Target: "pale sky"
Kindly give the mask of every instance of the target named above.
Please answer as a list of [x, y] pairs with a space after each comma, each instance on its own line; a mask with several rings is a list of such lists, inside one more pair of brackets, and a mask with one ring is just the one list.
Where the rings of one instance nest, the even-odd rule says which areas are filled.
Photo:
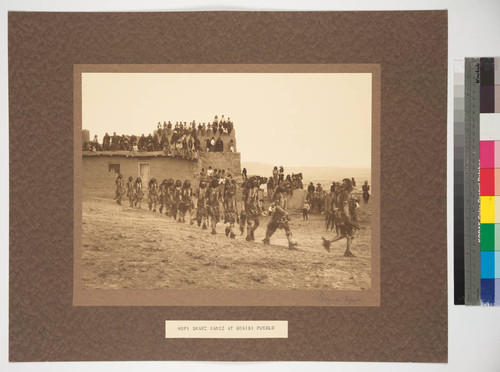
[[105, 132], [121, 134], [139, 135], [152, 133], [160, 121], [211, 122], [215, 115], [230, 117], [235, 126], [237, 146], [243, 162], [259, 162], [289, 166], [356, 167], [371, 167], [371, 91], [372, 77], [370, 73], [82, 73], [82, 128], [90, 130], [91, 138], [97, 133], [100, 143]]

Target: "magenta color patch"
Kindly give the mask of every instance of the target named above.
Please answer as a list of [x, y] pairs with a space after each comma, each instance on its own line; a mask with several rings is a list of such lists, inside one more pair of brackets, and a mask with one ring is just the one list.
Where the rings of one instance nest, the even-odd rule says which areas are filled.
[[494, 150], [495, 145], [494, 141], [480, 141], [480, 167], [483, 168], [495, 168], [495, 148]]

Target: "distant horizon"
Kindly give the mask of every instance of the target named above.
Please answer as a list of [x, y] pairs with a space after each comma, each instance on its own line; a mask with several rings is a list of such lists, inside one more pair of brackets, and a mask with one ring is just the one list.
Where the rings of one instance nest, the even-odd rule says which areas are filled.
[[[283, 165], [285, 176], [292, 173], [302, 173], [304, 182], [307, 183], [311, 182], [320, 183], [324, 185], [329, 185], [332, 181], [339, 182], [344, 178], [355, 178], [360, 184], [366, 180], [368, 180], [371, 185], [371, 167], [350, 167], [320, 166], [289, 166]], [[242, 169], [246, 167], [248, 176], [255, 175], [266, 177], [270, 177], [272, 174], [273, 165], [267, 163], [257, 162], [242, 162]], [[275, 165], [279, 167], [281, 165]]]
[[242, 170], [245, 167], [244, 164], [260, 164], [260, 165], [273, 167], [276, 166], [278, 167], [282, 166], [286, 169], [287, 168], [305, 168], [326, 169], [349, 169], [370, 170], [371, 172], [371, 167], [364, 166], [362, 167], [356, 167], [334, 166], [336, 165], [328, 166], [305, 165], [276, 164], [265, 163], [261, 161], [245, 161], [241, 161], [242, 166]]

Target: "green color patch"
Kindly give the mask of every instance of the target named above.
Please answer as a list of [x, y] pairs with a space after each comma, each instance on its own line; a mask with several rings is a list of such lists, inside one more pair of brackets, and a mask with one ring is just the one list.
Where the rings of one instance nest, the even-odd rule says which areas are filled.
[[481, 251], [494, 251], [495, 249], [495, 224], [481, 224], [481, 242], [480, 247], [481, 245]]

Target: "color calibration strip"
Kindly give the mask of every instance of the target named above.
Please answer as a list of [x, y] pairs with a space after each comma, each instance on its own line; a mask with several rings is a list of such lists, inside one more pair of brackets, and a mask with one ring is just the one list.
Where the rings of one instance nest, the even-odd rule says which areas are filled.
[[[455, 80], [454, 102], [455, 150], [454, 180], [455, 204], [455, 235], [454, 259], [455, 269], [455, 304], [492, 306], [500, 304], [500, 81], [500, 58], [465, 58], [463, 91], [460, 84], [461, 70], [456, 65], [454, 76]], [[464, 125], [463, 150], [463, 204], [459, 200], [461, 194], [460, 181], [461, 133], [462, 116]], [[462, 206], [464, 212], [462, 221], [458, 215]], [[461, 109], [461, 96], [463, 92], [463, 117]], [[463, 220], [463, 239], [459, 228]], [[464, 248], [464, 255], [460, 253], [461, 243]]]
[[500, 63], [500, 59], [486, 58], [480, 58], [480, 65], [480, 195], [480, 203], [481, 223], [480, 227], [481, 249], [480, 255], [481, 269], [481, 304], [486, 305], [500, 305], [500, 101], [500, 94], [496, 97], [495, 91], [499, 88], [500, 84], [495, 84], [495, 69]]
[[465, 149], [464, 124], [464, 60], [459, 61], [454, 61], [454, 143], [454, 284], [454, 301], [455, 305], [461, 305], [465, 304], [465, 284], [464, 239], [464, 153]]

